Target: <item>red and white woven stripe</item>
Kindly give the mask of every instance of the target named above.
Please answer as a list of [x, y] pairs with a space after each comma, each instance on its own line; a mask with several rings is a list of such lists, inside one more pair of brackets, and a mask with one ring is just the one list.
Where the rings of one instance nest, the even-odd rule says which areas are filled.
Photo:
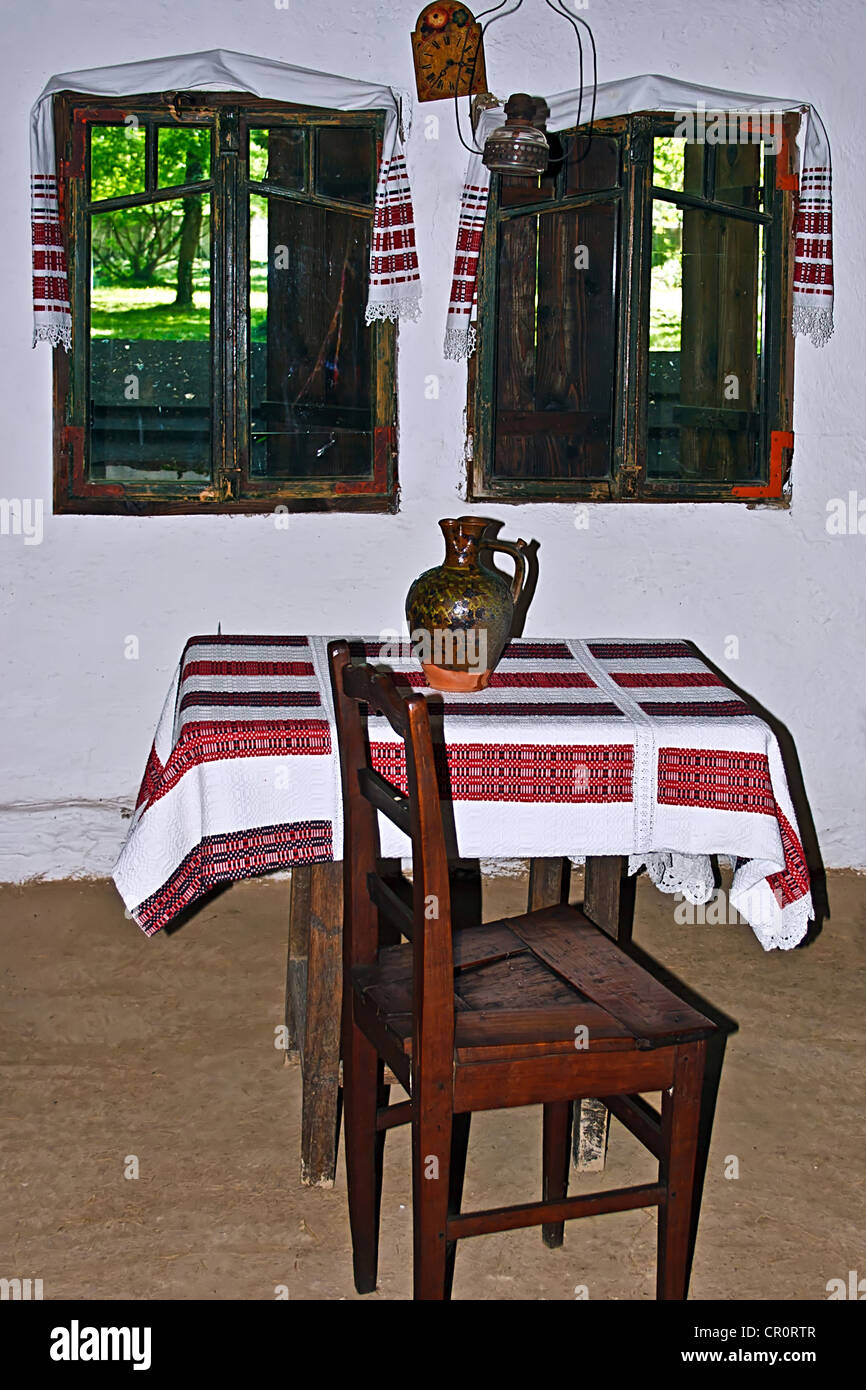
[[[808, 874], [778, 746], [769, 727], [682, 642], [519, 641], [511, 642], [486, 690], [473, 695], [429, 695], [453, 849], [469, 857], [517, 859], [534, 856], [628, 854], [664, 889], [703, 903], [713, 894], [712, 854], [727, 854], [737, 862], [730, 901], [747, 917], [765, 948], [796, 945], [812, 916]], [[325, 637], [217, 637], [196, 637], [188, 643], [164, 707], [125, 846], [114, 870], [115, 882], [135, 919], [150, 935], [217, 883], [341, 855], [343, 821]], [[390, 666], [404, 690], [427, 688], [423, 673], [408, 647], [371, 638], [353, 642], [354, 656]], [[404, 746], [380, 716], [370, 720], [371, 747], [376, 768], [398, 784], [405, 782]], [[409, 851], [402, 833], [384, 821], [381, 851], [392, 856]]]
[[71, 320], [66, 258], [62, 237], [59, 213], [57, 178], [52, 174], [36, 173], [31, 176], [31, 207], [34, 331], [33, 341], [46, 340], [71, 349]]
[[831, 169], [828, 163], [802, 169], [795, 229], [796, 235], [793, 290], [794, 306], [793, 327], [795, 332], [805, 334], [817, 345], [825, 344], [832, 332], [833, 283]]
[[400, 154], [383, 163], [379, 173], [375, 204], [373, 239], [370, 262], [370, 279], [366, 318], [367, 324], [376, 319], [396, 317], [395, 306], [399, 306], [399, 318], [416, 319], [420, 310], [420, 274], [415, 242], [414, 214], [405, 158]]
[[[467, 181], [463, 189], [444, 351], [447, 358], [458, 360], [470, 356], [475, 346], [475, 329], [471, 320], [477, 297], [478, 264], [489, 196], [489, 184], [483, 183], [472, 184]], [[486, 173], [479, 159], [476, 164]], [[471, 170], [466, 180], [473, 175]]]
[[320, 682], [306, 637], [209, 637], [190, 638], [176, 671], [160, 717], [127, 840], [114, 871], [115, 882], [136, 920], [150, 936], [215, 885], [289, 866], [333, 859], [334, 788], [331, 729], [320, 698]]

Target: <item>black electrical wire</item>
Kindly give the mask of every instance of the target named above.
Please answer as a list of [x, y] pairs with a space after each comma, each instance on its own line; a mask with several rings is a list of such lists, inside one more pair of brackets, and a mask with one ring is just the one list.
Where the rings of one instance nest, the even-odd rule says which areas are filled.
[[[592, 53], [593, 76], [591, 109], [585, 149], [574, 159], [571, 153], [577, 141], [576, 135], [560, 142], [564, 149], [560, 158], [563, 165], [580, 163], [587, 157], [592, 143], [597, 93], [597, 51], [594, 36], [588, 23], [579, 16], [571, 14], [565, 6], [565, 0], [544, 0], [548, 7], [568, 21], [574, 30], [579, 50], [579, 85], [576, 127], [581, 125], [584, 91], [584, 54], [579, 24], [587, 31]], [[491, 24], [516, 12], [523, 5], [523, 0], [517, 0], [511, 9], [506, 9], [509, 0], [499, 0], [498, 4], [476, 16], [476, 24], [487, 15], [493, 15], [482, 28], [470, 71], [469, 86], [469, 98], [470, 106], [478, 59], [483, 47], [484, 37]], [[472, 154], [484, 154], [474, 143], [470, 145], [464, 140], [460, 125], [459, 98], [456, 89], [454, 98], [457, 133], [462, 145]], [[468, 31], [462, 49], [458, 73], [463, 70], [464, 59], [469, 36]]]
[[579, 30], [573, 16], [563, 8], [565, 0], [557, 0], [557, 4], [551, 0], [544, 0], [548, 7], [556, 13], [567, 19], [571, 24], [576, 36], [579, 50], [579, 80], [577, 113], [575, 125], [579, 126], [581, 121], [584, 85], [583, 46]]
[[580, 58], [580, 70], [579, 93], [576, 123], [576, 127], [580, 127], [582, 111], [584, 86], [583, 79], [583, 49], [578, 24], [583, 26], [588, 34], [592, 52], [593, 74], [592, 100], [586, 145], [581, 155], [572, 160], [570, 153], [577, 139], [576, 135], [567, 141], [563, 157], [564, 163], [580, 163], [587, 157], [592, 143], [597, 94], [597, 51], [593, 33], [588, 23], [579, 16], [573, 15], [566, 9], [564, 0], [545, 0], [546, 4], [556, 13], [568, 20], [575, 32], [579, 48]]
[[[483, 48], [484, 37], [490, 25], [498, 20], [516, 12], [523, 5], [523, 0], [518, 0], [510, 10], [503, 7], [508, 4], [508, 0], [499, 0], [498, 4], [476, 16], [476, 24], [486, 15], [495, 15], [482, 28], [472, 64], [469, 81], [469, 95], [470, 109], [478, 58]], [[473, 145], [469, 146], [463, 138], [460, 126], [459, 100], [457, 90], [455, 89], [454, 101], [455, 105], [455, 117], [458, 136], [465, 149], [474, 154], [483, 154], [482, 150]], [[463, 62], [469, 37], [468, 31], [462, 48], [458, 74], [458, 87], [460, 73], [463, 69]]]

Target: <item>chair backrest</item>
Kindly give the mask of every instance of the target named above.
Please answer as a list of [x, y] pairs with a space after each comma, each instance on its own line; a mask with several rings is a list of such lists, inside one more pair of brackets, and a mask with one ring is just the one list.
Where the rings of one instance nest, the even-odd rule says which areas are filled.
[[[454, 1012], [451, 904], [446, 849], [428, 708], [423, 695], [401, 696], [392, 675], [366, 664], [353, 666], [347, 641], [330, 642], [328, 649], [340, 753], [344, 814], [344, 962], [347, 968], [375, 963], [380, 945], [379, 913], [413, 943], [413, 1069], [422, 1068], [427, 1079], [450, 1077], [453, 1060]], [[378, 873], [379, 844], [377, 811], [381, 811], [411, 837], [413, 876], [412, 911]], [[408, 795], [373, 769], [361, 706], [382, 713], [404, 743]]]

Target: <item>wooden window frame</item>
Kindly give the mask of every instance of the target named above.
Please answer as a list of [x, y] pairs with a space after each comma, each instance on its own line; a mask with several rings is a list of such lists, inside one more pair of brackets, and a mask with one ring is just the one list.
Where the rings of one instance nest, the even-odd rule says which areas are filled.
[[[648, 322], [652, 252], [652, 137], [674, 134], [674, 113], [641, 113], [596, 123], [597, 133], [621, 138], [620, 187], [500, 209], [498, 177], [493, 175], [479, 261], [477, 349], [469, 361], [467, 405], [467, 501], [512, 504], [531, 502], [733, 502], [780, 507], [790, 506], [794, 362], [793, 299], [795, 200], [798, 183], [793, 164], [798, 116], [783, 116], [779, 153], [765, 152], [765, 206], [760, 212], [717, 204], [691, 203], [765, 225], [766, 296], [761, 374], [761, 431], [759, 443], [764, 475], [752, 483], [647, 479]], [[495, 422], [499, 227], [510, 217], [559, 209], [578, 208], [615, 199], [620, 207], [614, 280], [617, 328], [611, 475], [605, 479], [497, 479], [492, 468]], [[676, 193], [671, 200], [689, 207], [689, 195]], [[670, 199], [670, 190], [658, 190]]]
[[[364, 126], [375, 130], [375, 164], [370, 203], [364, 206], [315, 194], [315, 204], [367, 217], [373, 234], [375, 177], [381, 157], [385, 115], [378, 111], [346, 112], [276, 103], [241, 92], [147, 93], [112, 99], [73, 92], [58, 93], [54, 106], [61, 224], [67, 257], [72, 313], [72, 347], [69, 353], [57, 346], [53, 352], [54, 512], [123, 515], [271, 513], [278, 504], [290, 512], [394, 512], [398, 509], [396, 363], [396, 324], [380, 319], [370, 324], [373, 416], [373, 442], [370, 476], [266, 481], [250, 478], [248, 398], [248, 216], [244, 218], [248, 126]], [[173, 198], [194, 192], [211, 192], [213, 224], [220, 230], [218, 208], [233, 208], [233, 224], [211, 240], [212, 274], [212, 482], [159, 486], [90, 481], [86, 421], [90, 333], [89, 265], [90, 261], [88, 125], [121, 123], [134, 114], [172, 117], [171, 103], [180, 97], [185, 109], [213, 130], [211, 178], [196, 184], [171, 186]], [[280, 197], [310, 203], [310, 193], [294, 194], [280, 187]], [[271, 185], [256, 182], [250, 192], [266, 194]], [[226, 328], [218, 345], [213, 342], [220, 323]]]

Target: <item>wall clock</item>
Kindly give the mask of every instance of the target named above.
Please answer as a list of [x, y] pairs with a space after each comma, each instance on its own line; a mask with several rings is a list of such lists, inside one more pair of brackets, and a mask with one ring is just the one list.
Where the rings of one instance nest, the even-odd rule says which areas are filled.
[[[452, 0], [427, 5], [420, 13], [412, 37], [413, 53], [419, 102], [485, 92], [487, 85], [481, 29], [466, 6]], [[475, 65], [474, 80], [472, 76], [473, 61]]]

